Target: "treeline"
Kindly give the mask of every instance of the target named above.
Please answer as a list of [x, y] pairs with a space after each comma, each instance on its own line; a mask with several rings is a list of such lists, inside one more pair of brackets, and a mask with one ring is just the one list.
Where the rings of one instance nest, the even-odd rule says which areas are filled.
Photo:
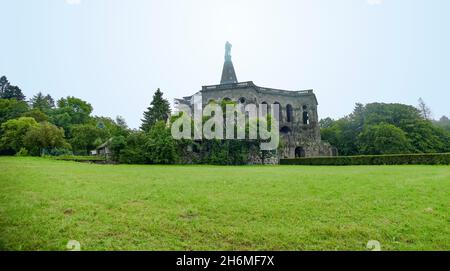
[[[119, 116], [115, 119], [99, 116], [92, 116], [92, 104], [75, 97], [66, 97], [56, 100], [48, 94], [39, 93], [27, 100], [21, 89], [10, 84], [4, 75], [0, 80], [0, 155], [89, 155], [91, 151], [104, 144], [112, 151], [110, 159], [122, 163], [145, 164], [195, 163], [234, 165], [247, 163], [250, 153], [260, 153], [258, 147], [260, 142], [244, 140], [204, 140], [200, 142], [192, 140], [174, 140], [171, 134], [170, 125], [178, 116], [171, 116], [170, 105], [158, 88], [149, 106], [146, 110], [139, 130], [129, 129], [124, 119]], [[444, 116], [438, 121], [430, 120], [431, 112], [422, 100], [418, 107], [400, 104], [371, 103], [366, 105], [358, 104], [350, 115], [338, 120], [328, 118], [320, 120], [322, 138], [337, 148], [340, 155], [364, 155], [415, 153], [437, 153], [450, 152], [450, 120]], [[273, 153], [262, 153], [262, 159], [273, 156]]]
[[85, 155], [102, 143], [112, 137], [125, 137], [129, 134], [129, 130], [124, 119], [119, 116], [114, 120], [109, 118], [91, 115], [93, 107], [87, 102], [75, 97], [65, 97], [55, 101], [50, 95], [46, 95], [40, 92], [27, 101], [19, 87], [11, 85], [4, 75], [0, 80], [0, 154], [7, 155], [55, 155], [70, 154]]
[[46, 155], [89, 155], [91, 151], [104, 144], [112, 151], [110, 159], [121, 163], [140, 164], [202, 163], [215, 164], [246, 164], [250, 148], [254, 147], [254, 142], [237, 141], [229, 142], [214, 140], [208, 140], [200, 144], [191, 140], [173, 140], [168, 122], [174, 121], [178, 116], [171, 116], [169, 101], [163, 98], [163, 93], [158, 89], [155, 93], [149, 107], [144, 113], [140, 130], [129, 129], [124, 119], [119, 116], [114, 120], [110, 118], [91, 115], [93, 109], [90, 103], [75, 97], [65, 97], [55, 101], [52, 96], [39, 93], [27, 101], [19, 87], [10, 84], [4, 75], [0, 80], [0, 155], [31, 155], [35, 156]]
[[418, 107], [401, 104], [372, 103], [364, 105], [357, 103], [352, 113], [345, 117], [338, 120], [327, 118], [320, 121], [322, 139], [329, 142], [338, 149], [340, 155], [362, 155], [424, 153], [439, 153], [450, 152], [450, 127], [448, 118], [444, 116], [438, 121], [431, 121], [430, 110], [420, 98]]
[[52, 96], [39, 93], [27, 101], [19, 87], [10, 84], [4, 75], [0, 80], [0, 155], [88, 155], [99, 146], [105, 143], [112, 151], [112, 159], [118, 161], [129, 163], [171, 163], [176, 161], [176, 146], [165, 123], [170, 115], [169, 103], [162, 98], [162, 93], [158, 90], [155, 94], [154, 100], [145, 114], [141, 131], [129, 129], [124, 119], [119, 116], [114, 120], [110, 118], [98, 116], [92, 116], [93, 106], [87, 102], [75, 97], [65, 97], [55, 101]]

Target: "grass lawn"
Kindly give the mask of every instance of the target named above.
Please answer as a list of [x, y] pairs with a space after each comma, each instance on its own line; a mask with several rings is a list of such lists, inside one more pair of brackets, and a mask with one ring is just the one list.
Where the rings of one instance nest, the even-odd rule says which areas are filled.
[[73, 239], [81, 242], [81, 250], [366, 250], [368, 240], [379, 240], [382, 250], [450, 250], [450, 166], [352, 166], [348, 167], [272, 166], [250, 166], [232, 167], [210, 166], [150, 166], [128, 165], [97, 165], [37, 158], [0, 157], [0, 250], [65, 250], [67, 242]]

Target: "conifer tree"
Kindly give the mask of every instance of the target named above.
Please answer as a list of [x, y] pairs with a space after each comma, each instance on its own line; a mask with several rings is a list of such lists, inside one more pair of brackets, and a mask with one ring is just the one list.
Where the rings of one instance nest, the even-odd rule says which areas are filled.
[[17, 86], [10, 85], [10, 84], [6, 77], [2, 76], [1, 78], [0, 76], [0, 98], [5, 99], [13, 99], [13, 98], [19, 101], [24, 101], [25, 99], [25, 95], [23, 94], [21, 89]]
[[150, 105], [144, 113], [144, 117], [142, 120], [141, 130], [148, 132], [158, 121], [162, 121], [166, 122], [169, 117], [171, 112], [170, 109], [170, 105], [167, 100], [163, 98], [163, 94], [158, 87], [153, 97], [153, 99]]
[[51, 110], [51, 109], [55, 107], [55, 103], [53, 98], [49, 95], [46, 95], [46, 96], [40, 92], [33, 96], [33, 97], [30, 101], [31, 104], [33, 109], [38, 109], [43, 112], [47, 112]]

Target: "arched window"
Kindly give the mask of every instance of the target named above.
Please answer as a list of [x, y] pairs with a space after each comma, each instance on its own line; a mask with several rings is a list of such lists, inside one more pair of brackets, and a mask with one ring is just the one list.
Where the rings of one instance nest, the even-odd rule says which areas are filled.
[[288, 104], [286, 107], [287, 122], [292, 122], [293, 116], [293, 110], [292, 105]]
[[303, 124], [305, 124], [305, 125], [309, 124], [309, 115], [307, 111], [304, 111], [303, 114]]
[[302, 118], [303, 116], [303, 124], [305, 125], [309, 124], [309, 114], [307, 110], [308, 109], [306, 105], [303, 105], [302, 110], [303, 108]]
[[292, 131], [291, 130], [289, 127], [285, 126], [283, 126], [280, 130], [281, 133], [283, 134], [287, 134]]
[[282, 122], [282, 115], [283, 117], [282, 112], [282, 107], [280, 103], [278, 102], [274, 102], [274, 106], [276, 103], [279, 107], [279, 115], [277, 116], [278, 118], [276, 119], [280, 122]]
[[223, 98], [223, 102], [224, 101], [228, 102], [232, 100], [228, 97], [224, 97], [226, 98]]
[[295, 157], [298, 158], [304, 157], [306, 156], [305, 151], [303, 148], [304, 147], [297, 147], [295, 150]]
[[266, 107], [266, 114], [263, 114], [262, 112], [262, 116], [266, 116], [268, 111], [270, 110], [268, 106], [268, 103], [264, 101], [260, 104], [260, 108], [261, 106], [261, 105]]
[[332, 156], [338, 156], [338, 151], [336, 147], [332, 147], [331, 151], [332, 149]]

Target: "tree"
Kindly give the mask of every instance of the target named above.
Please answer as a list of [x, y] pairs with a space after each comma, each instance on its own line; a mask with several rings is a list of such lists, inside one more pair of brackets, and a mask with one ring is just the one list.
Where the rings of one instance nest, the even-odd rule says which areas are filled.
[[33, 126], [27, 133], [24, 138], [24, 146], [29, 150], [31, 154], [36, 155], [43, 154], [46, 150], [50, 150], [54, 148], [70, 148], [70, 145], [65, 141], [64, 136], [64, 130], [52, 124], [47, 122], [43, 122], [37, 126]]
[[108, 117], [102, 117], [96, 116], [92, 118], [91, 119], [90, 124], [94, 125], [98, 128], [104, 129], [108, 131], [108, 133], [112, 136], [127, 136], [129, 132], [128, 129], [125, 129], [114, 121], [114, 120]]
[[5, 76], [1, 76], [0, 79], [0, 97], [4, 96], [3, 95], [3, 94], [8, 87], [10, 83], [9, 82]]
[[25, 97], [19, 87], [15, 86], [12, 86], [8, 80], [5, 76], [1, 76], [3, 77], [0, 77], [0, 98], [5, 99], [10, 99], [14, 98], [19, 101], [24, 101]]
[[39, 126], [38, 125], [34, 118], [28, 117], [21, 117], [21, 118], [9, 120], [1, 125], [3, 133], [0, 142], [1, 149], [5, 151], [10, 150], [15, 153], [19, 151], [24, 145], [24, 137], [31, 128]]
[[332, 119], [328, 117], [324, 119], [321, 119], [319, 122], [320, 128], [329, 128], [333, 125], [335, 121]]
[[91, 114], [93, 109], [92, 105], [87, 102], [75, 97], [68, 97], [66, 98], [62, 98], [57, 102], [58, 108], [61, 111], [69, 113], [72, 119], [72, 124], [78, 124], [86, 122]]
[[87, 123], [89, 121], [90, 115], [93, 109], [90, 104], [78, 98], [72, 97], [68, 97], [66, 98], [61, 98], [57, 103], [58, 109], [52, 110], [51, 119], [54, 124], [58, 126], [63, 128], [66, 132], [69, 138], [71, 130], [70, 127], [71, 125]]
[[163, 98], [163, 94], [158, 87], [153, 97], [153, 99], [150, 105], [144, 113], [144, 117], [142, 121], [141, 129], [147, 133], [158, 121], [162, 121], [166, 122], [170, 115], [170, 106], [167, 100]]
[[351, 116], [347, 116], [336, 121], [330, 127], [321, 129], [321, 133], [322, 139], [329, 142], [330, 144], [338, 149], [340, 154], [345, 155], [354, 155], [359, 153], [357, 142], [357, 137], [360, 131], [359, 124], [353, 120]]
[[171, 134], [171, 130], [166, 126], [165, 122], [159, 121], [152, 127], [147, 136], [145, 147], [151, 162], [157, 164], [170, 164], [175, 163], [178, 157], [176, 150], [176, 143]]
[[361, 149], [364, 144], [360, 141], [364, 139], [358, 136], [367, 131], [368, 127], [379, 125], [383, 123], [392, 125], [402, 130], [410, 144], [410, 151], [415, 152], [429, 153], [436, 152], [444, 152], [450, 148], [449, 139], [449, 133], [444, 130], [423, 117], [419, 109], [409, 105], [399, 104], [371, 103], [364, 106], [358, 104], [350, 115], [336, 121], [329, 127], [321, 129], [322, 139], [328, 141], [334, 146], [338, 148], [340, 154], [345, 155], [354, 155], [367, 152], [367, 149]]
[[134, 164], [145, 164], [150, 163], [150, 158], [149, 160], [148, 154], [144, 147], [146, 143], [147, 139], [146, 134], [141, 131], [131, 131], [129, 135], [127, 136], [126, 141], [126, 146], [120, 151], [120, 155], [119, 160], [121, 163]]
[[117, 116], [116, 119], [116, 123], [120, 128], [124, 130], [128, 130], [128, 126], [124, 117], [120, 116]]
[[431, 120], [432, 116], [431, 110], [430, 109], [425, 103], [422, 98], [419, 98], [418, 103], [418, 108], [420, 112], [422, 117], [427, 120]]
[[395, 126], [390, 124], [382, 123], [383, 124], [369, 126], [365, 128], [363, 132], [358, 136], [358, 141], [359, 149], [362, 154], [397, 154], [408, 153], [411, 151], [412, 147], [404, 132], [399, 128]]
[[25, 96], [22, 92], [22, 91], [19, 87], [11, 85], [5, 76], [0, 77], [0, 98], [5, 99], [15, 99], [19, 101], [23, 101], [25, 100]]
[[55, 107], [55, 103], [53, 99], [50, 95], [46, 95], [46, 96], [40, 92], [39, 91], [30, 101], [31, 105], [33, 109], [38, 109], [43, 112], [48, 112]]
[[434, 123], [438, 126], [443, 128], [444, 129], [448, 131], [450, 131], [450, 120], [447, 116], [443, 116], [438, 120], [440, 121], [435, 121]]
[[440, 122], [444, 123], [445, 124], [450, 124], [450, 119], [446, 116], [442, 116], [439, 121]]
[[109, 146], [112, 152], [112, 158], [114, 161], [118, 161], [120, 156], [121, 151], [126, 147], [126, 138], [123, 136], [115, 136], [111, 138], [109, 145]]
[[0, 124], [5, 122], [8, 120], [17, 118], [21, 116], [26, 112], [29, 110], [28, 104], [24, 101], [19, 101], [15, 99], [0, 99]]
[[90, 124], [80, 124], [71, 126], [71, 134], [72, 138], [69, 140], [74, 150], [80, 153], [87, 154], [89, 151], [98, 147], [98, 142], [104, 142], [109, 139], [109, 132], [105, 129], [99, 128]]
[[49, 117], [40, 110], [38, 109], [33, 109], [29, 111], [28, 111], [21, 115], [24, 117], [30, 117], [34, 118], [37, 122], [41, 122], [48, 121], [49, 119]]

